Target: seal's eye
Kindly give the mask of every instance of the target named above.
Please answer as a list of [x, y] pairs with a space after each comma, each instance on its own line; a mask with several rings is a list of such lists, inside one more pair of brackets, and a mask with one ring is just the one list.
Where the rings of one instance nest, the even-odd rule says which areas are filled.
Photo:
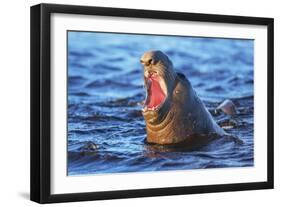
[[151, 59], [145, 60], [140, 60], [141, 64], [146, 65], [144, 66], [154, 65], [158, 62], [154, 59], [152, 57]]
[[156, 65], [159, 61], [160, 63], [160, 61], [156, 59], [152, 59], [151, 64], [154, 65]]
[[149, 62], [150, 60], [149, 64], [154, 65], [155, 65], [159, 62], [155, 59], [150, 59]]
[[148, 65], [153, 64], [153, 59], [149, 59], [147, 62]]

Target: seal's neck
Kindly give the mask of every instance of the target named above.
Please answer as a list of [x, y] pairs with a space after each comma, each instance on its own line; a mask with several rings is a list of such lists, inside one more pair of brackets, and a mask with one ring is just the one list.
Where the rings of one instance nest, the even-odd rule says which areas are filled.
[[174, 88], [176, 84], [175, 81], [176, 83], [176, 79], [177, 75], [174, 71], [172, 66], [171, 66], [169, 67], [168, 67], [165, 69], [166, 71], [164, 75], [163, 76], [164, 79], [167, 87], [168, 93], [170, 96], [173, 92]]

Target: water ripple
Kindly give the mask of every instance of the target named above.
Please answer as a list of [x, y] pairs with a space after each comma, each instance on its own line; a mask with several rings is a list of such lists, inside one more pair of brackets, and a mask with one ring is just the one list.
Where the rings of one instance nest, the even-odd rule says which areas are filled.
[[[173, 37], [134, 35], [119, 35], [107, 33], [78, 33], [72, 32], [69, 36], [68, 69], [68, 138], [67, 142], [68, 148], [68, 175], [74, 175], [102, 173], [177, 170], [217, 168], [253, 166], [254, 161], [253, 140], [253, 98], [253, 41], [209, 38]], [[207, 146], [195, 150], [185, 149], [174, 149], [164, 146], [153, 146], [145, 143], [146, 134], [144, 121], [141, 112], [141, 103], [145, 97], [145, 91], [143, 87], [143, 71], [139, 59], [143, 52], [152, 49], [160, 49], [167, 54], [173, 62], [176, 70], [184, 74], [190, 81], [198, 94], [218, 122], [229, 123], [234, 120], [236, 124], [233, 128], [226, 131], [239, 137], [245, 142], [242, 146], [222, 139], [215, 140]], [[228, 117], [222, 114], [213, 113], [216, 107], [227, 98], [231, 99], [237, 106], [238, 113], [236, 117]]]

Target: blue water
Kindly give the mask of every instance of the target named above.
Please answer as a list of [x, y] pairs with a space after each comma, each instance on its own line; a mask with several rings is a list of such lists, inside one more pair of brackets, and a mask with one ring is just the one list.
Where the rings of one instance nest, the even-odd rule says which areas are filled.
[[[254, 40], [180, 37], [176, 36], [136, 35], [86, 32], [68, 32], [68, 136], [67, 140], [68, 150], [68, 175], [126, 172], [155, 171], [253, 166], [254, 162], [253, 151], [253, 53]], [[142, 54], [146, 51], [151, 49], [164, 51], [172, 61], [176, 70], [184, 74], [190, 81], [199, 96], [219, 123], [228, 126], [227, 132], [236, 136], [243, 140], [244, 144], [237, 144], [233, 142], [227, 142], [219, 139], [202, 148], [195, 150], [172, 150], [165, 147], [147, 145], [144, 141], [146, 136], [144, 119], [141, 114], [141, 107], [140, 102], [145, 99], [145, 91], [143, 87], [143, 70], [139, 61]], [[233, 100], [238, 110], [238, 114], [232, 118], [222, 114], [215, 114], [214, 109], [226, 98]], [[96, 149], [90, 148], [94, 145]]]

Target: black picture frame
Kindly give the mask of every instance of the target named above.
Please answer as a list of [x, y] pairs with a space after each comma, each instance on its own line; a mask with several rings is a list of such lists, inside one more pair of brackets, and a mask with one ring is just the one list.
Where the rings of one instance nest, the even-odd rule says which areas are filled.
[[[143, 10], [79, 6], [48, 4], [40, 4], [31, 7], [31, 34], [30, 38], [31, 46], [31, 127], [31, 150], [30, 199], [35, 202], [42, 203], [81, 201], [109, 199], [127, 198], [153, 196], [160, 196], [186, 194], [234, 191], [262, 189], [271, 189], [274, 185], [274, 149], [273, 145], [274, 119], [274, 105], [273, 101], [274, 89], [273, 55], [274, 37], [274, 20], [270, 18], [220, 15], [206, 14]], [[253, 25], [262, 25], [267, 26], [267, 39], [268, 43], [267, 52], [267, 73], [268, 77], [267, 82], [267, 102], [268, 106], [267, 110], [268, 116], [267, 125], [268, 129], [267, 140], [267, 181], [263, 182], [256, 182], [199, 186], [177, 187], [145, 189], [114, 191], [65, 194], [50, 194], [50, 168], [51, 170], [50, 155], [51, 146], [50, 139], [51, 121], [50, 106], [51, 96], [50, 51], [50, 34], [51, 30], [50, 23], [50, 15], [53, 13], [59, 13], [123, 17], [145, 18], [171, 20], [176, 20], [200, 22], [244, 24]]]

